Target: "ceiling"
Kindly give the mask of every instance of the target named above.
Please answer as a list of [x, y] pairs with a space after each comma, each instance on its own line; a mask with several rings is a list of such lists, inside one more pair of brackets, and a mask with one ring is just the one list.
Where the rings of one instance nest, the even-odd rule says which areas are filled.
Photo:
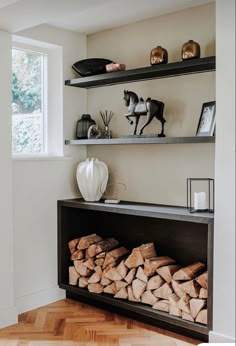
[[42, 24], [47, 24], [62, 28], [79, 32], [89, 34], [120, 26], [131, 23], [165, 14], [208, 3], [215, 0], [0, 0], [0, 29], [14, 33], [28, 28]]

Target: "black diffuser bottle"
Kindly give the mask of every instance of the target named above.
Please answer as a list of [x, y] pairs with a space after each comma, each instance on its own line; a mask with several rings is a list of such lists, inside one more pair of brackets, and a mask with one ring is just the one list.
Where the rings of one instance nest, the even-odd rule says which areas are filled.
[[76, 138], [79, 139], [87, 139], [88, 137], [88, 130], [91, 125], [95, 125], [97, 123], [91, 118], [90, 114], [83, 114], [80, 120], [77, 121], [76, 130]]

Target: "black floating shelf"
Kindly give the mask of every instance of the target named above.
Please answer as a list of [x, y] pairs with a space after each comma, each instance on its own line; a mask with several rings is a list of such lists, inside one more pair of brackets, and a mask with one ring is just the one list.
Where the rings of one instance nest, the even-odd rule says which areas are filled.
[[116, 84], [139, 81], [151, 79], [155, 79], [182, 75], [199, 73], [203, 72], [214, 71], [216, 66], [216, 61], [215, 56], [189, 60], [177, 62], [160, 65], [156, 65], [140, 68], [103, 74], [87, 77], [82, 77], [75, 79], [65, 81], [65, 85], [83, 88], [89, 88], [106, 86]]
[[204, 213], [198, 212], [194, 213], [190, 213], [185, 207], [174, 206], [160, 205], [144, 203], [138, 203], [123, 201], [118, 204], [107, 204], [103, 201], [97, 202], [86, 202], [81, 199], [68, 199], [59, 201], [60, 206], [75, 208], [114, 213], [132, 215], [148, 217], [164, 219], [190, 222], [206, 224], [210, 224], [214, 222], [214, 213], [210, 213], [208, 212]]
[[109, 139], [93, 139], [71, 140], [66, 140], [65, 143], [67, 145], [110, 145], [139, 144], [174, 144], [195, 143], [215, 143], [215, 136], [211, 136], [203, 137], [205, 136], [182, 137], [157, 137], [151, 136], [153, 137], [143, 136], [128, 136], [126, 137], [117, 138]]

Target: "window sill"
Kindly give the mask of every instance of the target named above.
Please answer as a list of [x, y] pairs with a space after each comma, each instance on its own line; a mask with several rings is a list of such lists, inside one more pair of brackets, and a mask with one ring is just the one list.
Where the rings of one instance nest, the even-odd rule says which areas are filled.
[[65, 161], [72, 160], [72, 157], [70, 156], [62, 156], [44, 155], [32, 155], [14, 154], [16, 155], [12, 155], [12, 160], [15, 161]]

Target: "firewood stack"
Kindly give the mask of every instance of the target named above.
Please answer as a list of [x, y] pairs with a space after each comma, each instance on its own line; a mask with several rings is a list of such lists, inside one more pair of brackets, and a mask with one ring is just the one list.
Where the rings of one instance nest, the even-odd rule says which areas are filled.
[[117, 298], [151, 305], [153, 309], [164, 311], [170, 314], [192, 322], [207, 324], [207, 303], [208, 275], [204, 264], [200, 262], [194, 263], [185, 267], [180, 267], [175, 260], [167, 256], [157, 256], [154, 244], [148, 243], [132, 249], [131, 252], [119, 244], [117, 240], [113, 238], [109, 238], [103, 239], [96, 234], [91, 234], [83, 237], [71, 240], [68, 244], [71, 255], [71, 259], [74, 265], [69, 267], [69, 284], [78, 286], [81, 288], [87, 288], [89, 292], [100, 294], [104, 292], [112, 295]]

